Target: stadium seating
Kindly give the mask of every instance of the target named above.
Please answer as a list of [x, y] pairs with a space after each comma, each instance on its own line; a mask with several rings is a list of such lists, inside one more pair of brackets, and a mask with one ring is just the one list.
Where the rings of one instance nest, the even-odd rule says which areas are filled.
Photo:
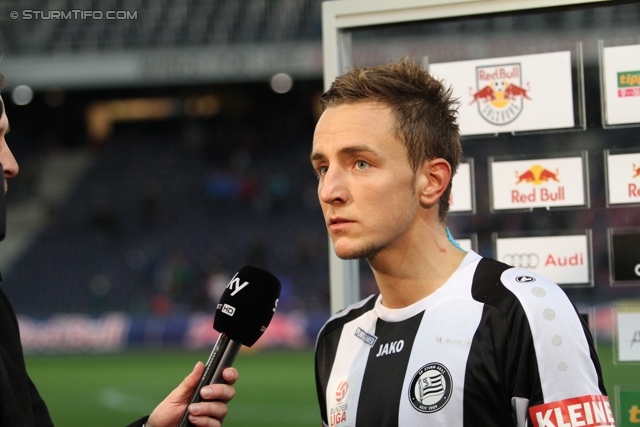
[[[282, 309], [327, 307], [327, 241], [321, 214], [316, 206], [307, 207], [302, 198], [316, 182], [304, 158], [309, 148], [305, 146], [287, 153], [278, 150], [270, 154], [259, 148], [249, 152], [249, 169], [242, 171], [231, 168], [233, 154], [213, 162], [204, 154], [207, 146], [197, 149], [182, 146], [179, 126], [170, 123], [165, 125], [128, 124], [119, 127], [109, 144], [94, 152], [92, 161], [51, 223], [5, 275], [6, 286], [17, 312], [34, 316], [46, 316], [60, 312], [101, 313], [122, 310], [143, 314], [184, 313], [196, 310], [212, 311], [216, 300], [208, 285], [213, 274], [219, 273], [228, 278], [244, 264], [260, 265], [276, 273], [284, 283]], [[242, 191], [222, 193], [211, 191], [210, 181], [219, 175], [227, 175], [240, 182]]]
[[137, 19], [108, 20], [88, 19], [7, 19], [11, 10], [42, 10], [38, 2], [2, 2], [0, 18], [0, 44], [5, 52], [21, 54], [71, 52], [112, 51], [161, 47], [199, 46], [215, 44], [255, 43], [312, 40], [320, 40], [320, 0], [257, 0], [239, 1], [217, 0], [127, 0], [112, 2], [107, 8], [104, 2], [96, 0], [59, 0], [47, 4], [46, 17], [52, 11], [120, 11], [136, 13]]

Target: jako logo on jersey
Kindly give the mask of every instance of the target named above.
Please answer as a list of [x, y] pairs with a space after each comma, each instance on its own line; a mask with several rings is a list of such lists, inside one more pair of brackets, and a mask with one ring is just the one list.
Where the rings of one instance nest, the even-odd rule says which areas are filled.
[[340, 382], [337, 388], [335, 396], [336, 398], [336, 402], [340, 403], [345, 397], [347, 393], [349, 387], [348, 386], [348, 381], [344, 381]]
[[373, 347], [376, 341], [377, 341], [377, 337], [375, 335], [369, 334], [363, 330], [359, 327], [358, 328], [354, 334], [355, 336], [363, 341], [370, 346]]
[[588, 395], [579, 397], [548, 403], [529, 408], [529, 411], [534, 427], [615, 427], [615, 423], [608, 397], [600, 395]]
[[534, 282], [535, 280], [535, 278], [528, 276], [517, 276], [515, 280], [519, 283], [527, 283]]
[[233, 276], [233, 277], [229, 283], [226, 287], [227, 289], [231, 289], [232, 291], [230, 295], [234, 296], [240, 291], [248, 285], [249, 285], [249, 282], [244, 282], [240, 285], [240, 280], [237, 276], [239, 272]]
[[452, 378], [447, 368], [443, 365], [439, 363], [429, 363], [418, 370], [412, 379], [409, 390], [409, 398], [413, 407], [420, 412], [425, 413], [432, 413], [438, 411], [444, 407], [450, 399], [452, 392]]
[[404, 340], [400, 340], [389, 343], [381, 344], [377, 353], [375, 357], [378, 357], [390, 354], [397, 353], [401, 352], [404, 347]]

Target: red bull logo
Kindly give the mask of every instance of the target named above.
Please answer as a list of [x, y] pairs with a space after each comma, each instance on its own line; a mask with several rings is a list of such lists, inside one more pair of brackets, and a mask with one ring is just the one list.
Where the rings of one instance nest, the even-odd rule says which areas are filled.
[[524, 87], [521, 81], [521, 71], [520, 64], [508, 64], [503, 66], [476, 67], [476, 77], [477, 85], [476, 89], [469, 87], [469, 94], [471, 98], [470, 105], [477, 104], [480, 115], [488, 122], [497, 125], [505, 125], [514, 121], [522, 113], [523, 99], [531, 100], [528, 94], [530, 90], [529, 83]]
[[516, 172], [516, 177], [517, 179], [516, 184], [519, 184], [523, 182], [531, 183], [537, 185], [550, 181], [560, 182], [559, 177], [559, 170], [556, 168], [555, 172], [536, 164], [527, 170], [522, 173]]
[[[545, 202], [556, 202], [565, 200], [565, 190], [564, 186], [558, 186], [554, 189], [545, 187], [539, 188], [533, 188], [531, 192], [521, 192], [516, 189], [512, 190], [511, 199], [512, 203], [534, 203], [538, 201]], [[516, 185], [527, 183], [539, 186], [548, 182], [560, 182], [559, 175], [559, 169], [551, 170], [536, 164], [526, 171], [522, 172], [515, 171]]]
[[[640, 188], [637, 184], [632, 182], [628, 184], [628, 196], [631, 198], [640, 198]], [[638, 167], [634, 164], [632, 165], [634, 174], [633, 174], [632, 178], [634, 179], [640, 176], [640, 167]]]

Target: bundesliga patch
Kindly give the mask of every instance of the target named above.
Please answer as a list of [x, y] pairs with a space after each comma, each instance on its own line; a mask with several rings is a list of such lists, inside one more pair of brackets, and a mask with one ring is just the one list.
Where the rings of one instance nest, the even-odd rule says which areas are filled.
[[547, 403], [529, 408], [529, 413], [534, 427], [615, 427], [615, 423], [608, 397], [601, 395], [588, 395], [585, 396]]
[[347, 425], [347, 416], [348, 404], [345, 399], [346, 399], [349, 388], [348, 381], [344, 380], [339, 383], [336, 389], [334, 397], [335, 399], [335, 405], [329, 409], [329, 427], [338, 427]]
[[444, 365], [437, 363], [426, 364], [416, 372], [411, 382], [409, 390], [409, 399], [414, 408], [420, 412], [425, 413], [432, 413], [438, 411], [444, 407], [450, 399], [452, 391], [452, 379], [448, 370]]

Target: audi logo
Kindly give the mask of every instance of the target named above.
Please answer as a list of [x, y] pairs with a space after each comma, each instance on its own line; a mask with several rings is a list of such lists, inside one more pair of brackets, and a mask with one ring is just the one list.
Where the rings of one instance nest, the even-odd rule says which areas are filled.
[[533, 269], [538, 267], [539, 263], [539, 259], [538, 255], [534, 253], [528, 254], [506, 254], [503, 259], [505, 263], [509, 264], [515, 267], [526, 268]]

